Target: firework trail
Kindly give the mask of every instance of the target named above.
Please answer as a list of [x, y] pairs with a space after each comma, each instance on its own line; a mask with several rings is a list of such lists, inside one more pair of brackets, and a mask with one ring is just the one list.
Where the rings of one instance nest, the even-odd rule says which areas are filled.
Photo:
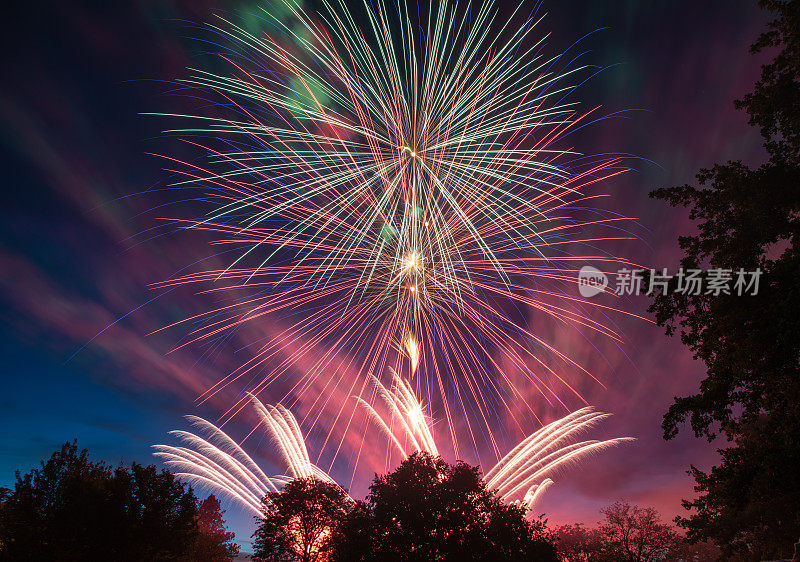
[[390, 413], [388, 422], [384, 420], [368, 402], [357, 396], [355, 398], [359, 404], [365, 408], [371, 418], [398, 449], [403, 457], [407, 457], [415, 451], [423, 451], [438, 456], [438, 450], [422, 404], [416, 397], [410, 385], [394, 372], [391, 389], [387, 389], [377, 378], [371, 377], [380, 399], [388, 408]]
[[284, 407], [280, 405], [274, 406], [264, 405], [257, 399], [253, 397], [253, 402], [260, 417], [284, 458], [293, 478], [307, 478], [311, 477], [330, 482], [334, 482], [326, 473], [313, 464], [310, 460], [302, 432], [294, 416]]
[[[553, 482], [549, 476], [566, 465], [588, 455], [621, 443], [633, 441], [633, 438], [616, 438], [605, 440], [592, 440], [570, 443], [575, 436], [595, 426], [611, 415], [598, 412], [588, 406], [548, 424], [526, 438], [517, 445], [486, 473], [484, 478], [489, 488], [496, 491], [504, 501], [521, 501], [529, 510]], [[430, 425], [427, 420], [423, 404], [417, 399], [408, 383], [395, 373], [391, 389], [387, 389], [381, 382], [374, 378], [379, 397], [390, 412], [387, 421], [367, 402], [356, 396], [359, 404], [365, 408], [372, 419], [406, 458], [417, 450], [439, 456]]]
[[187, 446], [155, 445], [155, 455], [162, 459], [169, 468], [177, 469], [176, 475], [196, 484], [213, 488], [226, 494], [257, 515], [262, 515], [261, 503], [267, 493], [278, 491], [290, 479], [311, 477], [328, 482], [334, 482], [330, 476], [311, 462], [297, 421], [287, 409], [280, 405], [275, 406], [265, 405], [253, 397], [252, 402], [261, 420], [286, 463], [288, 469], [285, 475], [267, 476], [250, 456], [231, 438], [214, 424], [195, 416], [185, 416], [202, 432], [209, 435], [208, 439], [186, 431], [177, 430], [169, 432], [183, 441]]
[[186, 417], [202, 431], [211, 435], [208, 440], [189, 432], [176, 430], [169, 433], [185, 442], [186, 446], [155, 445], [155, 455], [162, 459], [168, 467], [176, 471], [176, 475], [202, 486], [208, 486], [224, 493], [258, 515], [261, 511], [261, 500], [267, 493], [277, 491], [280, 480], [266, 476], [250, 456], [219, 428], [203, 419], [193, 416]]
[[568, 464], [588, 455], [625, 442], [633, 442], [633, 438], [625, 437], [602, 440], [591, 440], [567, 444], [572, 438], [594, 426], [611, 415], [594, 411], [591, 407], [585, 407], [545, 426], [522, 441], [484, 475], [488, 488], [496, 490], [502, 499], [510, 502], [522, 494], [522, 503], [530, 510], [541, 495], [554, 481], [548, 476]]
[[[267, 477], [241, 447], [217, 427], [197, 417], [186, 416], [199, 427], [212, 435], [213, 443], [194, 434], [183, 431], [169, 432], [185, 441], [186, 447], [156, 445], [156, 454], [170, 466], [182, 470], [176, 474], [198, 484], [210, 486], [227, 494], [243, 506], [257, 514], [261, 513], [261, 500], [268, 492], [277, 490], [290, 479], [311, 477], [334, 483], [329, 475], [311, 463], [298, 425], [293, 415], [283, 406], [266, 406], [253, 397], [252, 402], [288, 467], [288, 475]], [[627, 441], [632, 438], [616, 438], [602, 441], [594, 440], [571, 443], [574, 437], [596, 425], [610, 415], [583, 408], [545, 426], [522, 441], [485, 474], [484, 479], [489, 489], [495, 491], [506, 502], [520, 502], [530, 511], [553, 481], [550, 477], [555, 471], [590, 454]], [[418, 451], [439, 455], [425, 410], [406, 381], [394, 373], [392, 386], [388, 390], [378, 379], [372, 378], [381, 400], [391, 413], [388, 422], [365, 400], [355, 397], [405, 458]]]
[[[617, 224], [625, 218], [591, 209], [596, 184], [625, 170], [618, 157], [585, 157], [568, 147], [566, 136], [597, 117], [566, 100], [584, 67], [571, 68], [562, 56], [544, 57], [544, 42], [533, 37], [537, 20], [514, 13], [517, 23], [497, 23], [488, 3], [467, 15], [443, 0], [419, 16], [404, 3], [366, 2], [360, 23], [344, 3], [325, 3], [321, 14], [313, 15], [286, 0], [291, 19], [262, 14], [270, 32], [256, 35], [226, 20], [211, 26], [230, 72], [218, 74], [197, 70], [183, 84], [211, 108], [205, 114], [173, 116], [191, 121], [187, 127], [173, 130], [203, 156], [188, 163], [167, 156], [178, 187], [195, 194], [193, 203], [207, 205], [208, 215], [176, 224], [212, 234], [228, 265], [177, 276], [159, 286], [190, 285], [220, 298], [219, 307], [185, 321], [192, 327], [181, 345], [217, 346], [246, 325], [284, 323], [279, 333], [248, 344], [248, 360], [200, 397], [202, 401], [235, 382], [257, 395], [268, 389], [274, 401], [292, 406], [303, 403], [303, 422], [318, 427], [320, 411], [333, 409], [323, 449], [330, 444], [334, 460], [354, 420], [348, 396], [365, 396], [371, 372], [403, 371], [404, 359], [410, 360], [411, 388], [442, 414], [457, 456], [462, 422], [476, 456], [487, 446], [498, 459], [502, 446], [496, 439], [498, 412], [509, 413], [512, 430], [524, 435], [538, 421], [529, 396], [538, 392], [550, 403], [567, 409], [562, 393], [585, 401], [564, 371], [592, 375], [530, 327], [531, 317], [602, 335], [620, 343], [623, 337], [607, 322], [608, 306], [579, 298], [575, 287], [578, 263], [631, 264], [595, 248], [606, 241], [630, 238]], [[228, 419], [247, 404], [243, 397], [222, 417]]]

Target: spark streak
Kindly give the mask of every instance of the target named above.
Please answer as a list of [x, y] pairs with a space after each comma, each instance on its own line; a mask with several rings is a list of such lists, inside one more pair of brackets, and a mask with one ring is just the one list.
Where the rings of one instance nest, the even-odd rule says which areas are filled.
[[368, 402], [359, 397], [355, 397], [358, 403], [365, 408], [372, 419], [390, 439], [404, 457], [408, 457], [412, 453], [416, 451], [424, 451], [434, 455], [439, 455], [432, 432], [427, 420], [422, 403], [418, 401], [410, 385], [395, 373], [391, 389], [387, 389], [377, 378], [373, 377], [373, 383], [381, 400], [391, 413], [387, 422]]
[[230, 437], [214, 424], [195, 416], [186, 416], [200, 431], [209, 435], [208, 439], [186, 431], [175, 430], [169, 433], [183, 440], [186, 446], [154, 445], [155, 455], [162, 459], [169, 468], [177, 469], [176, 475], [196, 484], [210, 487], [225, 494], [256, 515], [262, 515], [261, 505], [267, 493], [279, 491], [286, 482], [295, 478], [312, 477], [329, 482], [334, 482], [329, 475], [310, 461], [302, 433], [293, 415], [283, 406], [265, 405], [252, 396], [253, 405], [287, 465], [289, 475], [267, 476], [253, 459]]
[[[484, 478], [489, 488], [496, 491], [504, 501], [521, 501], [530, 510], [553, 481], [550, 477], [559, 469], [588, 455], [634, 439], [625, 437], [605, 440], [592, 440], [570, 443], [575, 436], [588, 430], [610, 416], [586, 407], [548, 424], [527, 437], [517, 445], [486, 473]], [[439, 456], [431, 427], [422, 404], [416, 397], [409, 383], [394, 372], [392, 387], [388, 389], [374, 377], [373, 382], [379, 397], [389, 411], [388, 419], [384, 419], [368, 402], [356, 396], [359, 404], [366, 409], [370, 417], [406, 459], [417, 450]]]

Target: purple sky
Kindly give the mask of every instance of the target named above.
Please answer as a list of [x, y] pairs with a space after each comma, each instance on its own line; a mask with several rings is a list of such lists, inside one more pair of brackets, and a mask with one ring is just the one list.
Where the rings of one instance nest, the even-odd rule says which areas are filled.
[[[194, 398], [241, 362], [242, 354], [226, 348], [214, 357], [199, 358], [190, 352], [166, 355], [176, 341], [176, 333], [148, 335], [152, 330], [203, 310], [205, 302], [182, 290], [148, 303], [157, 293], [147, 287], [208, 254], [206, 241], [188, 234], [166, 236], [154, 229], [166, 197], [156, 192], [141, 194], [164, 178], [158, 161], [143, 153], [164, 148], [163, 123], [138, 113], [171, 110], [180, 105], [163, 81], [182, 76], [185, 67], [202, 55], [189, 39], [193, 29], [182, 20], [201, 21], [219, 9], [250, 11], [257, 2], [232, 3], [146, 0], [135, 3], [110, 3], [101, 9], [90, 3], [47, 2], [35, 16], [19, 6], [3, 18], [3, 90], [0, 96], [0, 118], [3, 122], [3, 219], [0, 233], [0, 317], [3, 326], [0, 407], [0, 485], [13, 483], [13, 469], [27, 470], [63, 442], [75, 438], [100, 459], [151, 462], [149, 445], [167, 440], [166, 431], [185, 426], [181, 416], [190, 412], [213, 419], [229, 403], [230, 395], [196, 408]], [[756, 164], [762, 156], [758, 135], [731, 103], [751, 88], [762, 60], [746, 52], [766, 20], [752, 2], [712, 1], [598, 2], [544, 2], [553, 48], [564, 48], [591, 31], [599, 30], [583, 42], [592, 63], [610, 67], [578, 92], [587, 105], [603, 104], [607, 111], [636, 110], [598, 124], [580, 136], [580, 149], [586, 153], [610, 151], [636, 154], [635, 171], [606, 183], [603, 190], [612, 196], [604, 204], [638, 220], [640, 239], [616, 248], [615, 252], [643, 264], [674, 269], [679, 258], [676, 237], [690, 228], [686, 215], [647, 198], [650, 189], [689, 182], [700, 167], [733, 158]], [[660, 421], [673, 396], [693, 393], [704, 371], [677, 341], [664, 337], [662, 330], [640, 319], [613, 317], [628, 340], [620, 349], [544, 325], [540, 333], [590, 369], [606, 388], [586, 382], [581, 389], [591, 405], [614, 414], [596, 435], [636, 437], [636, 442], [600, 454], [561, 473], [538, 507], [554, 521], [597, 521], [598, 510], [618, 498], [656, 507], [669, 519], [680, 512], [680, 499], [691, 493], [691, 479], [684, 473], [690, 463], [707, 468], [715, 461], [714, 447], [683, 434], [669, 443], [661, 440]], [[232, 521], [241, 541], [249, 535], [250, 517], [231, 506]], [[641, 296], [616, 305], [629, 312], [644, 314], [647, 300]], [[266, 465], [275, 461], [267, 445], [249, 444]], [[542, 406], [543, 418], [563, 415]], [[363, 494], [366, 478], [355, 485], [355, 495]], [[262, 336], [273, 328], [238, 337]]]

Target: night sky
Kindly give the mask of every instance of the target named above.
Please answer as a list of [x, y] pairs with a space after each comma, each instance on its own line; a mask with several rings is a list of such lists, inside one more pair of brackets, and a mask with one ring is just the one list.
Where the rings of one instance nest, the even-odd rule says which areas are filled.
[[[2, 179], [0, 237], [0, 430], [0, 485], [12, 485], [15, 469], [28, 470], [67, 440], [75, 438], [97, 458], [154, 463], [149, 446], [168, 441], [167, 430], [187, 427], [181, 416], [190, 412], [214, 420], [231, 397], [223, 395], [198, 407], [193, 400], [240, 362], [245, 348], [234, 345], [202, 358], [188, 351], [168, 354], [181, 335], [151, 331], [203, 310], [203, 303], [186, 290], [163, 295], [149, 287], [209, 253], [204, 238], [185, 233], [169, 234], [157, 227], [171, 198], [158, 189], [164, 179], [161, 161], [145, 153], [181, 150], [161, 133], [167, 126], [162, 118], [141, 114], [179, 110], [187, 101], [171, 93], [173, 81], [205, 55], [193, 24], [221, 11], [244, 17], [263, 3], [243, 2], [137, 0], [130, 2], [42, 2], [33, 10], [6, 2], [2, 19]], [[579, 41], [585, 60], [605, 69], [577, 92], [586, 107], [603, 104], [606, 113], [624, 112], [584, 131], [574, 143], [586, 153], [621, 152], [636, 156], [630, 162], [635, 171], [605, 183], [606, 204], [637, 220], [636, 240], [619, 245], [615, 252], [648, 266], [676, 268], [679, 257], [676, 236], [691, 228], [685, 213], [648, 198], [650, 190], [690, 182], [699, 168], [733, 158], [756, 164], [762, 157], [760, 138], [732, 102], [751, 89], [763, 60], [747, 52], [766, 20], [753, 1], [563, 1], [542, 3], [542, 32], [552, 32], [547, 44], [560, 51]], [[680, 499], [690, 494], [692, 481], [685, 473], [690, 463], [706, 469], [715, 460], [714, 448], [685, 434], [671, 442], [661, 440], [660, 421], [673, 396], [693, 392], [704, 372], [683, 347], [648, 321], [619, 317], [616, 322], [628, 341], [618, 350], [563, 332], [546, 333], [604, 383], [581, 388], [590, 405], [615, 414], [599, 433], [607, 438], [627, 434], [637, 442], [608, 451], [559, 474], [539, 507], [553, 522], [597, 521], [599, 508], [619, 499], [656, 507], [669, 519], [681, 511]], [[228, 516], [240, 542], [250, 538], [251, 517], [230, 504]], [[251, 437], [248, 447], [267, 467], [276, 461], [268, 446]], [[625, 311], [643, 314], [648, 300], [639, 296], [620, 305]], [[368, 472], [353, 486], [354, 495], [363, 495]], [[245, 420], [231, 434], [245, 436]], [[565, 413], [546, 410], [544, 419]]]

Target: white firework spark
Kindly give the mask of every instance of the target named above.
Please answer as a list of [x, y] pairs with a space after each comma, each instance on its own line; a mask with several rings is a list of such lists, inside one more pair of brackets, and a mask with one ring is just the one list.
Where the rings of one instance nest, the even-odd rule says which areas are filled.
[[177, 469], [176, 475], [196, 484], [210, 487], [227, 495], [257, 515], [262, 515], [262, 503], [267, 493], [279, 491], [283, 485], [291, 479], [312, 477], [320, 480], [335, 483], [329, 475], [311, 462], [299, 424], [289, 410], [282, 406], [263, 405], [256, 397], [251, 398], [261, 420], [287, 465], [287, 474], [267, 476], [253, 459], [229, 436], [217, 426], [197, 416], [186, 416], [202, 433], [209, 435], [207, 439], [190, 432], [178, 430], [169, 432], [183, 441], [186, 446], [154, 445], [155, 455], [162, 459], [168, 467]]

